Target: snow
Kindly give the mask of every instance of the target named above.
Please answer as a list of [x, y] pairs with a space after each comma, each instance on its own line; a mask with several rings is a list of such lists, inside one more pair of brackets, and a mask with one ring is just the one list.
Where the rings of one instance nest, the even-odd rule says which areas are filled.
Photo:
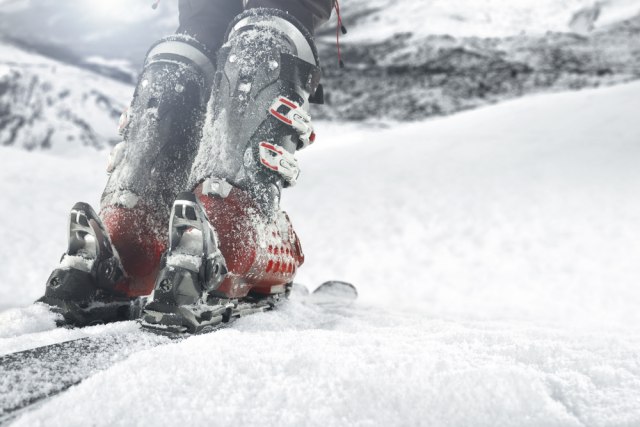
[[[300, 270], [300, 281], [316, 284], [325, 278], [327, 269], [340, 278], [368, 286], [362, 297], [368, 303], [379, 305], [393, 299], [395, 307], [418, 310], [439, 316], [462, 315], [478, 318], [511, 318], [581, 324], [607, 322], [630, 324], [640, 320], [637, 307], [624, 301], [638, 301], [637, 282], [640, 275], [640, 240], [636, 239], [640, 222], [640, 170], [636, 167], [640, 154], [640, 129], [636, 117], [640, 101], [638, 83], [608, 89], [534, 96], [442, 119], [369, 131], [332, 124], [318, 130], [318, 144], [298, 156], [303, 170], [299, 185], [285, 194], [285, 202], [310, 262]], [[335, 141], [324, 150], [324, 141]]]
[[[317, 123], [318, 142], [298, 155], [303, 172], [298, 186], [285, 192], [284, 203], [301, 238], [307, 261], [297, 278], [310, 286], [332, 278], [350, 281], [358, 286], [361, 299], [353, 308], [332, 309], [312, 304], [299, 296], [276, 312], [252, 315], [221, 331], [135, 353], [16, 420], [15, 426], [60, 425], [324, 425], [630, 426], [640, 424], [640, 290], [640, 200], [640, 123], [640, 82], [603, 89], [533, 96], [444, 118], [410, 124], [373, 126]], [[108, 154], [84, 152], [75, 160], [2, 148], [3, 207], [0, 217], [4, 245], [0, 245], [0, 302], [10, 310], [0, 314], [0, 350], [30, 347], [54, 334], [77, 334], [86, 330], [50, 330], [53, 320], [36, 307], [20, 308], [41, 295], [46, 277], [64, 249], [66, 214], [77, 198], [95, 203], [106, 177], [101, 171]]]
[[[0, 142], [5, 145], [14, 145], [29, 149], [47, 148], [59, 155], [67, 155], [75, 151], [79, 145], [103, 147], [118, 139], [117, 126], [114, 116], [123, 110], [132, 97], [133, 87], [86, 70], [81, 69], [5, 43], [0, 43], [0, 82], [3, 86], [0, 96], [0, 104], [5, 110], [6, 122], [0, 130]], [[49, 139], [46, 147], [40, 147], [46, 139]]]
[[[520, 0], [507, 2], [503, 0], [435, 0], [405, 1], [383, 0], [352, 0], [341, 5], [342, 14], [349, 31], [344, 42], [379, 41], [386, 40], [398, 34], [410, 32], [417, 36], [438, 35], [446, 34], [456, 37], [503, 37], [523, 34], [532, 35], [541, 35], [548, 31], [557, 32], [570, 32], [570, 23], [574, 14], [587, 8], [600, 7], [600, 12], [594, 28], [599, 28], [640, 14], [640, 2], [636, 0], [607, 0], [603, 1], [583, 0]], [[355, 21], [352, 26], [349, 21]]]

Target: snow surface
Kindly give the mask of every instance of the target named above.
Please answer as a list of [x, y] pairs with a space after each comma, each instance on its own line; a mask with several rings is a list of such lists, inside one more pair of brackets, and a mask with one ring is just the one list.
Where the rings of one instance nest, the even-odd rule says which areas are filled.
[[[119, 138], [114, 121], [130, 101], [134, 87], [83, 69], [63, 63], [5, 43], [0, 43], [0, 107], [4, 109], [0, 114], [4, 119], [0, 128], [0, 144], [13, 145], [30, 150], [44, 148], [63, 155], [75, 152], [79, 145], [105, 147]], [[48, 139], [45, 147], [40, 146]]]
[[[317, 124], [318, 142], [298, 156], [304, 172], [297, 187], [285, 193], [284, 203], [301, 238], [308, 259], [297, 278], [310, 286], [332, 278], [351, 281], [359, 287], [361, 301], [351, 309], [329, 310], [295, 299], [277, 312], [255, 315], [238, 321], [232, 328], [136, 353], [17, 420], [15, 426], [60, 425], [317, 425], [632, 426], [640, 424], [640, 225], [640, 121], [640, 82], [603, 89], [529, 97], [440, 119], [411, 124], [380, 126]], [[37, 346], [57, 334], [80, 334], [86, 330], [53, 330], [53, 318], [38, 307], [20, 308], [41, 295], [47, 275], [64, 250], [66, 212], [78, 198], [95, 204], [106, 178], [102, 171], [107, 153], [81, 152], [76, 160], [4, 148], [0, 152], [4, 208], [0, 212], [1, 233], [0, 305], [12, 308], [0, 314], [0, 353]], [[87, 331], [95, 334], [110, 327], [96, 326]]]
[[[586, 0], [519, 0], [515, 1], [495, 0], [421, 0], [414, 1], [378, 0], [352, 0], [341, 2], [342, 15], [349, 30], [344, 42], [381, 41], [402, 33], [412, 33], [417, 36], [438, 35], [447, 34], [456, 37], [505, 37], [523, 34], [540, 35], [548, 31], [557, 32], [571, 32], [570, 23], [574, 15], [582, 10], [599, 7], [599, 14], [594, 26], [596, 29], [640, 14], [640, 0], [606, 0], [602, 1]], [[349, 21], [355, 21], [352, 26]]]

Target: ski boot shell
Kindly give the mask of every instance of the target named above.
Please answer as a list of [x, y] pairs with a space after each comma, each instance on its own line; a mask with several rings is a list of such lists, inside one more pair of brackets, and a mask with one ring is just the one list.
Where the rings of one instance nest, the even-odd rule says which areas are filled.
[[309, 33], [289, 15], [276, 9], [252, 9], [240, 15], [231, 25], [227, 41], [218, 54], [218, 67], [209, 109], [210, 113], [189, 182], [192, 189], [208, 178], [220, 179], [249, 192], [267, 215], [278, 212], [281, 189], [295, 185], [299, 170], [294, 155], [296, 151], [313, 143], [315, 135], [308, 111], [310, 99], [314, 100], [319, 84], [321, 71], [314, 43]]
[[121, 285], [121, 291], [131, 297], [150, 294], [154, 287], [162, 255], [167, 247], [166, 237], [171, 205], [178, 194], [186, 189], [189, 172], [198, 149], [207, 102], [210, 94], [215, 68], [205, 47], [187, 35], [176, 35], [161, 40], [150, 49], [130, 107], [121, 119], [121, 132], [125, 141], [115, 148], [108, 169], [110, 176], [101, 200], [101, 216], [119, 253], [129, 280]]
[[266, 295], [283, 292], [286, 284], [291, 282], [304, 258], [300, 244], [287, 215], [280, 208], [281, 193], [284, 188], [295, 185], [300, 171], [294, 153], [315, 142], [315, 133], [308, 110], [310, 102], [317, 94], [321, 72], [317, 52], [311, 35], [294, 17], [279, 10], [259, 8], [247, 10], [231, 23], [226, 42], [218, 54], [218, 65], [203, 138], [190, 178], [194, 190], [220, 238], [221, 249], [230, 272], [217, 291], [228, 297], [242, 297], [251, 292]]
[[304, 260], [304, 255], [298, 238], [286, 213], [280, 210], [273, 216], [265, 215], [250, 193], [227, 183], [223, 180], [208, 179], [196, 188], [195, 193], [207, 214], [220, 239], [220, 249], [226, 261], [229, 273], [216, 291], [219, 296], [234, 298], [242, 298], [250, 292], [257, 294], [266, 295], [285, 292], [287, 284], [291, 282]]
[[299, 244], [286, 214], [282, 213], [279, 224], [267, 222], [243, 191], [220, 182], [215, 186], [207, 181], [209, 185], [217, 189], [226, 188], [227, 193], [224, 198], [210, 187], [203, 193], [203, 186], [199, 186], [195, 193], [182, 193], [174, 203], [170, 223], [169, 249], [163, 257], [161, 271], [158, 276], [152, 302], [146, 306], [143, 317], [143, 325], [157, 330], [196, 333], [228, 321], [231, 317], [245, 315], [252, 312], [269, 310], [288, 293], [292, 280], [303, 258]]
[[175, 202], [171, 220], [170, 241], [175, 235], [186, 236], [175, 226], [184, 222], [179, 216], [187, 205], [193, 208], [189, 233], [205, 236], [211, 231], [225, 266], [225, 273], [215, 285], [206, 274], [205, 261], [214, 256], [211, 246], [204, 245], [201, 237], [190, 256], [199, 260], [198, 270], [170, 261], [177, 252], [184, 256], [185, 251], [172, 244], [156, 283], [153, 301], [144, 311], [143, 325], [153, 328], [192, 332], [211, 327], [240, 312], [256, 309], [267, 309], [286, 296], [296, 273], [304, 258], [300, 244], [287, 216], [279, 207], [281, 189], [295, 185], [299, 172], [294, 153], [314, 142], [315, 135], [307, 108], [319, 85], [320, 69], [313, 40], [304, 27], [288, 14], [274, 9], [252, 9], [240, 15], [232, 22], [225, 44], [219, 52], [208, 118], [189, 181], [194, 189], [193, 196], [184, 195]]

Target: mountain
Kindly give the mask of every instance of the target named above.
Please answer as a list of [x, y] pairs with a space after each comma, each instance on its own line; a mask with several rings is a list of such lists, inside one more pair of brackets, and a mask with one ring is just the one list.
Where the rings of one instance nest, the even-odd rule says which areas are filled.
[[0, 146], [15, 146], [30, 150], [52, 150], [59, 153], [68, 153], [83, 145], [101, 149], [119, 140], [116, 129], [119, 116], [130, 100], [133, 90], [132, 86], [81, 68], [63, 63], [0, 41]]
[[[318, 116], [328, 119], [371, 120], [416, 120], [426, 117], [446, 114], [531, 93], [603, 86], [634, 80], [640, 77], [640, 14], [628, 19], [598, 28], [587, 34], [571, 32], [551, 32], [492, 37], [437, 35], [424, 35], [407, 26], [405, 32], [388, 32], [386, 37], [363, 38], [357, 31], [362, 25], [356, 20], [356, 42], [344, 37], [342, 52], [346, 67], [340, 70], [335, 61], [325, 61], [324, 85], [328, 88], [327, 105], [320, 108]], [[325, 59], [335, 50], [335, 43], [322, 37], [320, 47]]]
[[[341, 38], [345, 69], [337, 67], [334, 18], [317, 36], [325, 77], [326, 104], [313, 110], [314, 119], [379, 122], [408, 121], [448, 114], [533, 93], [613, 85], [640, 78], [640, 5], [636, 0], [574, 1], [528, 0], [515, 4], [484, 0], [429, 1], [355, 0], [342, 2], [343, 18], [350, 32]], [[127, 103], [147, 48], [155, 40], [174, 31], [177, 25], [177, 2], [163, 1], [154, 12], [151, 1], [133, 2], [122, 0], [91, 2], [83, 0], [0, 0], [0, 67], [0, 144], [65, 151], [79, 144], [102, 148], [118, 140], [113, 128]]]

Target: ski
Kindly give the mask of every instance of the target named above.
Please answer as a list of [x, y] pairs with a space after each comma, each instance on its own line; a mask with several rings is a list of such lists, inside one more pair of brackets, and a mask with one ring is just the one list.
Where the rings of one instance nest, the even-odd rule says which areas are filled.
[[98, 372], [105, 369], [139, 351], [169, 342], [168, 338], [143, 334], [139, 329], [125, 334], [89, 336], [39, 347], [6, 355], [0, 357], [0, 425], [13, 419], [27, 408], [31, 407], [46, 398], [54, 396]]
[[[122, 334], [97, 335], [61, 342], [0, 356], [0, 425], [7, 423], [95, 374], [108, 368], [137, 352], [185, 339], [195, 334], [183, 333], [154, 324], [150, 324], [141, 319], [139, 329]], [[295, 285], [292, 291], [301, 302], [329, 307], [348, 306], [357, 299], [357, 289], [348, 282], [330, 281], [324, 283], [311, 293], [302, 285]], [[227, 306], [222, 314], [220, 321], [215, 321], [196, 335], [213, 332], [229, 325], [238, 319], [256, 312], [268, 311], [277, 307], [284, 299], [278, 301], [270, 300], [251, 307], [249, 303], [240, 303], [233, 309]]]

